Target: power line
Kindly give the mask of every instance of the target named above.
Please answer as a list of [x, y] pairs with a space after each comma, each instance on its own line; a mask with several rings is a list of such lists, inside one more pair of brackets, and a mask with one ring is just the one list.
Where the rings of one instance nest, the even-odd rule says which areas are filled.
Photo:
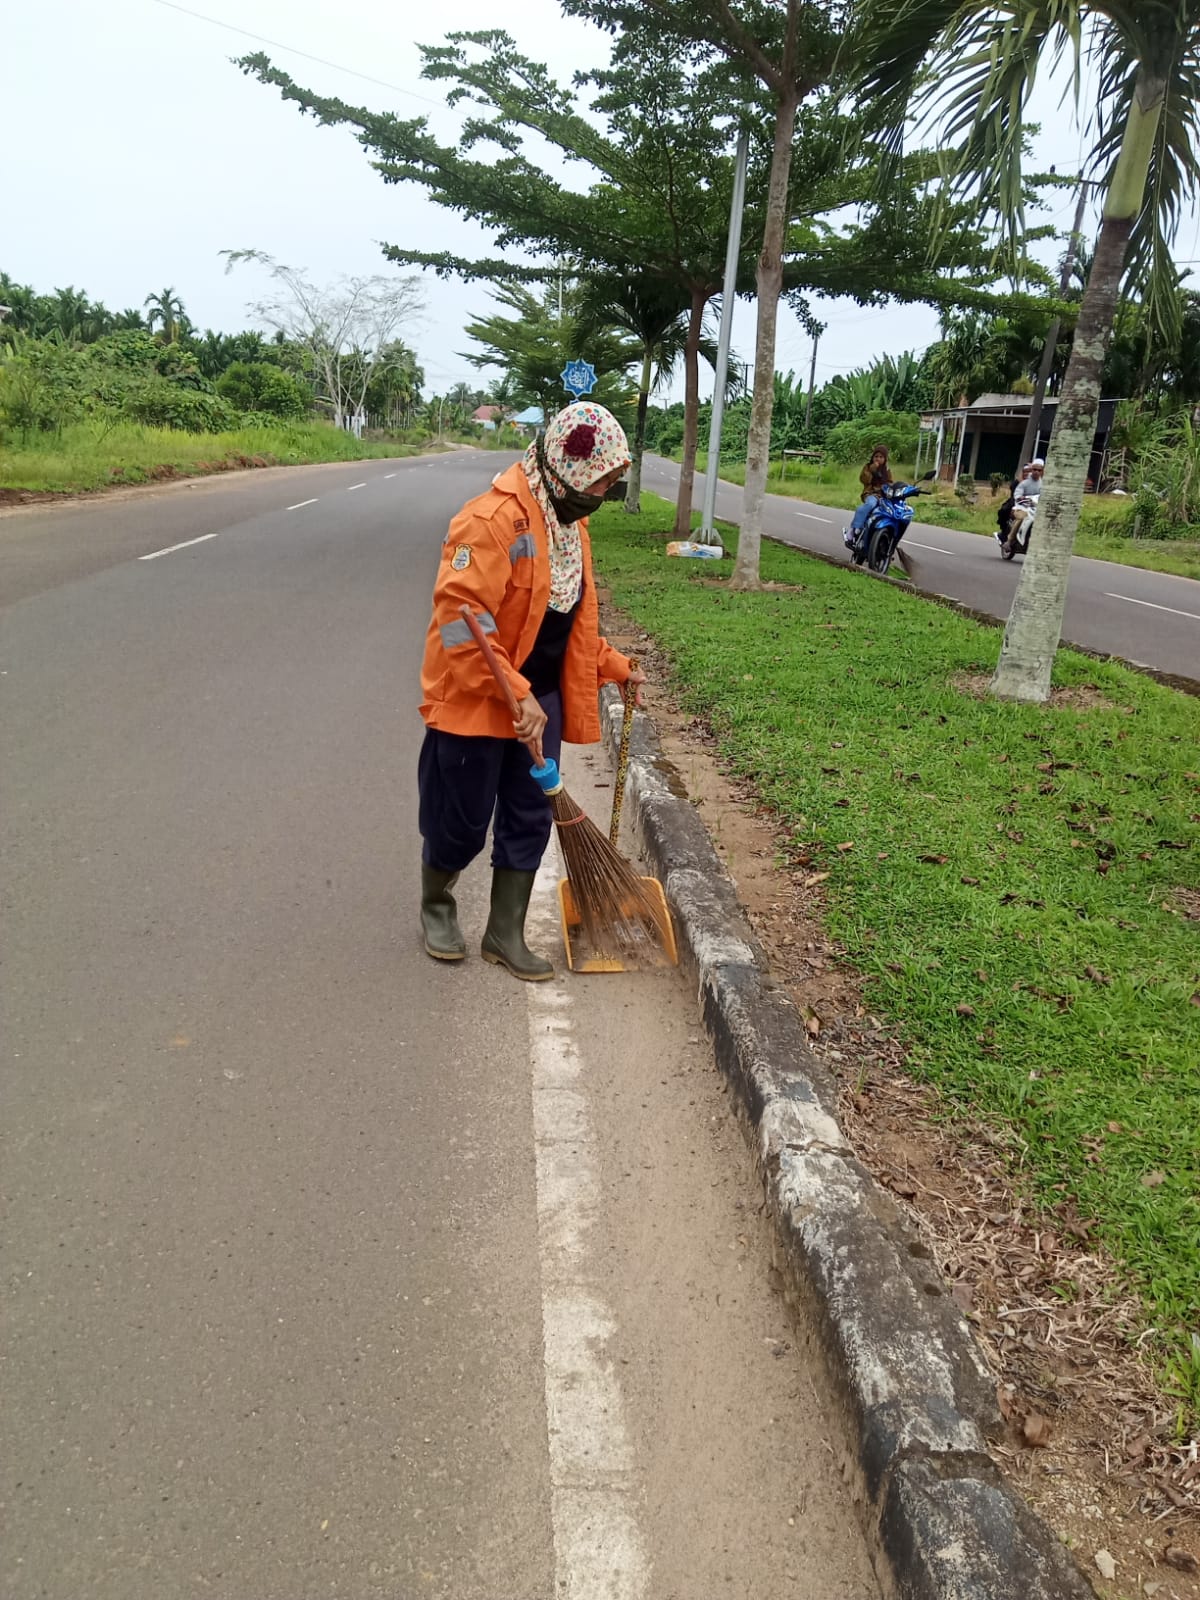
[[222, 20], [192, 10], [171, 0], [154, 0], [155, 3], [262, 44], [286, 51], [309, 61], [320, 64], [399, 94], [442, 108], [443, 102], [361, 72], [286, 44], [249, 31]]

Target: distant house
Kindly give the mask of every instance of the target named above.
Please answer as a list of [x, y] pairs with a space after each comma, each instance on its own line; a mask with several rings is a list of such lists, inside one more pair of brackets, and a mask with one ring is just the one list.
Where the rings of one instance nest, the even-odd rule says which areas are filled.
[[496, 405], [481, 405], [472, 414], [472, 421], [490, 431], [495, 429], [504, 416], [503, 407]]
[[[917, 470], [933, 468], [942, 480], [953, 482], [964, 473], [978, 480], [1000, 472], [1011, 479], [1022, 465], [1019, 456], [1033, 397], [1016, 394], [984, 394], [969, 405], [921, 415]], [[1094, 487], [1109, 478], [1108, 455], [1117, 399], [1102, 399], [1088, 476]], [[1046, 456], [1058, 401], [1045, 400], [1039, 422], [1039, 434], [1030, 457]]]
[[535, 430], [543, 425], [544, 419], [544, 413], [542, 408], [535, 406], [530, 406], [510, 419], [514, 424], [518, 425], [527, 432]]

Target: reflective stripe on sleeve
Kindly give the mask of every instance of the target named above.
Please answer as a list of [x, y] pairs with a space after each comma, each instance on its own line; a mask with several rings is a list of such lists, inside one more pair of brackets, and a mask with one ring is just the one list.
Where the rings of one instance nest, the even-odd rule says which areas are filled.
[[536, 545], [532, 534], [527, 532], [519, 536], [510, 546], [509, 551], [510, 561], [514, 564], [523, 557], [534, 557], [536, 553]]
[[[464, 643], [473, 643], [473, 636], [465, 620], [460, 618], [439, 626], [439, 631], [443, 647], [449, 649]], [[477, 620], [485, 634], [496, 632], [496, 623], [490, 612], [484, 611], [477, 614]]]

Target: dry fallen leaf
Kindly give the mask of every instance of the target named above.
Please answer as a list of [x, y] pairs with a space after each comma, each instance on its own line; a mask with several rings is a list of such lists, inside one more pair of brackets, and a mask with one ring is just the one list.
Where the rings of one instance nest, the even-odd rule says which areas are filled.
[[804, 887], [812, 887], [828, 879], [830, 875], [828, 872], [819, 872], [809, 875], [804, 881]]
[[1165, 1181], [1165, 1173], [1160, 1170], [1154, 1170], [1144, 1174], [1140, 1180], [1143, 1187], [1151, 1188], [1155, 1188], [1162, 1185]]
[[1043, 1448], [1050, 1442], [1051, 1426], [1049, 1419], [1038, 1413], [1032, 1412], [1023, 1421], [1022, 1436], [1024, 1442], [1028, 1447]]
[[839, 853], [849, 852], [855, 847], [852, 841], [840, 843], [836, 847]]
[[1165, 1563], [1177, 1570], [1191, 1573], [1200, 1570], [1200, 1563], [1191, 1552], [1181, 1546], [1168, 1546], [1164, 1552], [1163, 1558]]
[[928, 864], [945, 864], [950, 859], [946, 854], [924, 853], [917, 858], [920, 862]]
[[1097, 1568], [1105, 1579], [1111, 1581], [1115, 1578], [1116, 1566], [1113, 1556], [1105, 1548], [1095, 1552], [1094, 1559]]
[[805, 1023], [806, 1032], [812, 1037], [815, 1038], [819, 1036], [821, 1031], [821, 1019], [814, 1014], [807, 1017]]
[[963, 1002], [958, 1004], [955, 1009], [958, 1015], [964, 1017], [972, 1017], [976, 1015], [975, 1008], [968, 1003]]

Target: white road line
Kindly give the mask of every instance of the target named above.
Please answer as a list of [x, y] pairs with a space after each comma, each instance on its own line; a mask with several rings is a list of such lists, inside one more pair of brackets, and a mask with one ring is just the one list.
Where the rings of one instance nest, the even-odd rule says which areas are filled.
[[356, 490], [366, 486], [365, 481], [348, 487], [346, 492], [353, 492]]
[[385, 479], [391, 479], [398, 475], [394, 472], [383, 475]]
[[956, 555], [958, 552], [940, 547], [930, 545], [911, 539], [905, 539], [903, 542], [906, 547], [911, 546], [940, 553], [951, 555]]
[[828, 525], [836, 525], [835, 520], [829, 518], [807, 513], [800, 511], [796, 511], [794, 515], [819, 522]]
[[137, 557], [142, 561], [148, 561], [198, 544], [217, 537], [217, 533], [213, 532]]
[[[546, 984], [527, 985], [536, 1166], [536, 1182], [556, 1600], [645, 1600], [650, 1576], [638, 1520], [640, 1493], [616, 1367], [608, 1347], [618, 1327], [597, 1286], [592, 1256], [601, 1220], [601, 1185], [587, 1093], [587, 1076], [573, 1037], [569, 979]], [[559, 944], [557, 905], [558, 851], [553, 841], [538, 875], [531, 919], [538, 941], [553, 948]]]
[[1200, 614], [1160, 605], [1124, 595], [1106, 592], [1106, 597], [1113, 598], [1180, 616], [1200, 621]]
[[288, 511], [293, 511], [318, 502], [316, 497], [315, 497], [286, 507]]

